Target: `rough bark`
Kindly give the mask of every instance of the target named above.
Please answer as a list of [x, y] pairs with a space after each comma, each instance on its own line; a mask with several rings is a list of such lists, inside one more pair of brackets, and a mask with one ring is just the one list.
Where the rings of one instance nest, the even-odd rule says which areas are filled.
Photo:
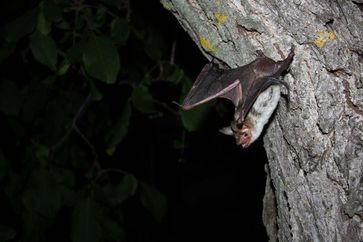
[[351, 1], [343, 0], [246, 0], [242, 1], [234, 0], [162, 0], [163, 7], [170, 10], [208, 58], [215, 57], [222, 60], [232, 67], [247, 64], [255, 58], [255, 50], [260, 49], [268, 56], [276, 60], [284, 59], [292, 43], [296, 46], [296, 54], [289, 73], [284, 78], [290, 85], [289, 104], [282, 99], [264, 137], [265, 146], [268, 157], [266, 191], [264, 202], [263, 218], [270, 241], [363, 241], [363, 70], [363, 20], [361, 10], [362, 0]]

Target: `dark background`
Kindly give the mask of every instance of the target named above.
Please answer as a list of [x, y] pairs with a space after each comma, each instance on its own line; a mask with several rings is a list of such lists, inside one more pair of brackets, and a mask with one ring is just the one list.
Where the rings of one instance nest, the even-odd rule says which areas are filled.
[[[7, 41], [7, 25], [26, 11], [40, 5], [38, 1], [3, 1], [0, 8], [1, 24], [1, 82], [11, 80], [17, 91], [2, 83], [0, 107], [1, 132], [0, 215], [0, 240], [13, 241], [88, 241], [83, 237], [73, 235], [93, 227], [83, 227], [84, 221], [77, 226], [77, 213], [82, 217], [89, 216], [95, 227], [105, 229], [106, 220], [116, 223], [110, 234], [119, 235], [118, 239], [101, 235], [89, 238], [93, 241], [240, 241], [249, 237], [259, 241], [268, 241], [262, 222], [262, 202], [266, 177], [264, 169], [266, 159], [261, 139], [245, 150], [235, 145], [233, 138], [220, 134], [218, 129], [229, 124], [233, 111], [230, 103], [223, 101], [216, 102], [203, 114], [201, 125], [189, 132], [172, 100], [177, 102], [186, 90], [185, 83], [194, 79], [207, 60], [173, 16], [157, 1], [132, 0], [129, 7], [121, 0], [121, 7], [116, 8], [113, 1], [86, 1], [95, 8], [88, 14], [95, 16], [92, 23], [84, 24], [77, 31], [81, 32], [80, 42], [85, 41], [93, 34], [109, 36], [110, 16], [99, 23], [95, 9], [103, 7], [112, 13], [126, 18], [130, 14], [129, 26], [133, 29], [124, 43], [116, 45], [119, 52], [121, 68], [116, 82], [107, 84], [88, 73], [80, 59], [74, 61], [66, 74], [58, 75], [54, 74], [62, 65], [57, 63], [57, 70], [50, 70], [32, 55], [33, 49], [29, 48], [29, 32], [17, 41]], [[47, 199], [58, 186], [43, 189], [36, 177], [43, 175], [44, 184], [60, 182], [47, 175], [59, 170], [66, 171], [72, 178], [68, 188], [73, 192], [70, 201], [55, 205], [49, 201], [39, 204], [42, 195]], [[123, 107], [147, 72], [151, 73], [144, 85], [152, 98], [147, 101], [156, 103], [154, 108], [148, 107], [139, 96], [134, 98], [128, 127], [122, 124]], [[127, 183], [138, 187], [136, 192], [125, 192], [122, 202], [110, 203], [117, 189], [108, 196], [105, 188], [119, 185], [126, 174], [132, 175], [139, 183]], [[68, 55], [69, 41], [61, 41], [66, 30], [58, 28], [60, 22], [54, 21], [50, 34], [60, 50]], [[105, 136], [119, 132], [116, 127], [124, 127], [127, 133], [118, 140], [115, 151], [111, 154], [106, 153], [109, 145]], [[63, 10], [63, 19], [73, 25], [72, 13], [65, 11], [73, 1], [51, 1]], [[87, 104], [77, 119], [77, 126], [85, 137], [86, 141], [70, 126], [82, 103]], [[104, 96], [99, 100], [84, 101], [91, 90], [93, 98], [92, 85]], [[150, 185], [162, 193], [140, 188], [140, 182]], [[33, 103], [32, 114], [31, 118], [26, 118], [27, 103]], [[169, 62], [173, 43], [175, 47], [175, 64]], [[167, 208], [157, 206], [164, 195], [168, 204]], [[82, 210], [81, 205], [90, 205], [96, 209]], [[171, 73], [177, 69], [179, 74], [177, 80]], [[97, 30], [91, 28], [97, 24], [101, 26]], [[193, 122], [196, 118], [191, 114], [189, 118]], [[4, 54], [8, 49], [13, 49], [10, 54]], [[39, 95], [47, 96], [39, 101]], [[165, 215], [158, 220], [159, 213]], [[45, 212], [45, 207], [53, 208]], [[103, 195], [97, 195], [100, 189]], [[70, 135], [64, 136], [71, 129]], [[37, 197], [32, 200], [32, 194]]]

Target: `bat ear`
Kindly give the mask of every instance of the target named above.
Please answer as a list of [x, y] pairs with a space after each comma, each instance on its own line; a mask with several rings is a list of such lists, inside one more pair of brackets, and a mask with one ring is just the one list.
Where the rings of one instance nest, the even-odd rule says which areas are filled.
[[226, 70], [231, 69], [226, 63], [220, 60], [215, 57], [213, 57], [211, 61], [212, 64], [218, 67], [218, 69], [222, 70]]
[[233, 135], [233, 131], [230, 126], [226, 126], [228, 127], [225, 127], [219, 130], [220, 132], [226, 135]]

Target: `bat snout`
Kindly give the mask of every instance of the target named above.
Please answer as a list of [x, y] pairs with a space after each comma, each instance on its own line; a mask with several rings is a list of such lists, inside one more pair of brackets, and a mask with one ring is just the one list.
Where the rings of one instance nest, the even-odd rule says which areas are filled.
[[237, 145], [241, 145], [243, 148], [247, 148], [251, 143], [252, 138], [252, 134], [251, 129], [246, 127], [239, 132], [235, 134], [236, 142]]
[[236, 141], [236, 145], [240, 145], [243, 147], [241, 148], [246, 148], [251, 144], [252, 138], [252, 131], [251, 127], [247, 126], [245, 125], [247, 124], [240, 124], [240, 125], [233, 122], [232, 121], [231, 126], [226, 127], [219, 130], [222, 133], [228, 135], [232, 135], [234, 136]]

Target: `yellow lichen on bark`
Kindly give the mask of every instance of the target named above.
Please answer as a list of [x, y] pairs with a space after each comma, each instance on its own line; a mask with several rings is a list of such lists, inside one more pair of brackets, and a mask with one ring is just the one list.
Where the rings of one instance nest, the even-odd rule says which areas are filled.
[[164, 8], [164, 9], [169, 10], [171, 10], [171, 6], [169, 2], [165, 0], [160, 0], [160, 2]]
[[323, 48], [325, 45], [327, 41], [337, 40], [336, 39], [336, 34], [332, 31], [327, 30], [323, 30], [319, 32], [317, 37], [314, 41], [314, 44], [319, 48]]
[[208, 52], [215, 52], [216, 50], [215, 46], [212, 44], [210, 42], [206, 37], [202, 36], [200, 36], [199, 39], [201, 45], [204, 49], [205, 50]]
[[220, 12], [216, 12], [215, 11], [214, 16], [218, 24], [224, 24], [227, 20], [228, 18], [229, 17]]

